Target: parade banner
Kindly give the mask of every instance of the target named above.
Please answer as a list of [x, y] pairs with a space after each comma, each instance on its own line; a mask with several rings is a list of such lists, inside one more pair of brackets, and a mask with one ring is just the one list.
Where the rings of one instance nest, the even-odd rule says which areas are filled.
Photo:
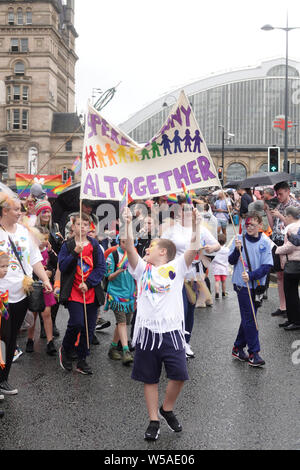
[[127, 184], [128, 192], [132, 199], [146, 199], [168, 194], [182, 192], [182, 182], [188, 191], [193, 189], [220, 185], [216, 170], [190, 104], [184, 92], [182, 91], [167, 120], [163, 126], [151, 140], [144, 145], [139, 145], [119, 129], [111, 125], [92, 107], [88, 106], [82, 162], [82, 174], [80, 199], [122, 200], [124, 189]]
[[16, 173], [16, 184], [18, 195], [24, 198], [30, 196], [30, 189], [33, 184], [37, 183], [41, 184], [42, 188], [46, 190], [48, 198], [55, 198], [58, 196], [53, 191], [56, 187], [62, 184], [62, 179], [61, 175], [38, 175], [24, 174]]

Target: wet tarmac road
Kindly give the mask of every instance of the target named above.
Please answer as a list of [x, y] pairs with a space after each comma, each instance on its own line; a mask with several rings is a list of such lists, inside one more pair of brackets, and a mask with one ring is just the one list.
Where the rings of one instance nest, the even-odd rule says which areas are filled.
[[[10, 382], [20, 390], [18, 395], [5, 398], [1, 405], [6, 415], [0, 422], [0, 449], [53, 450], [154, 450], [255, 449], [300, 449], [300, 430], [299, 417], [300, 389], [299, 384], [300, 364], [291, 357], [300, 358], [296, 353], [300, 348], [300, 331], [287, 332], [278, 327], [279, 319], [270, 316], [270, 312], [277, 308], [277, 288], [269, 289], [269, 299], [259, 311], [259, 324], [262, 355], [266, 362], [265, 369], [255, 369], [231, 358], [231, 350], [239, 324], [239, 315], [236, 297], [230, 286], [227, 299], [214, 301], [214, 306], [196, 310], [194, 329], [191, 344], [197, 357], [188, 361], [190, 379], [186, 384], [177, 404], [176, 413], [183, 425], [183, 432], [175, 435], [163, 422], [159, 439], [156, 443], [145, 443], [143, 436], [148, 420], [143, 397], [143, 385], [130, 379], [130, 369], [108, 358], [107, 353], [113, 331], [113, 326], [97, 334], [101, 345], [91, 347], [90, 363], [95, 373], [91, 376], [83, 376], [75, 371], [68, 373], [61, 369], [57, 357], [48, 357], [45, 352], [46, 340], [40, 339], [38, 327], [34, 354], [25, 353], [12, 367]], [[66, 309], [60, 308], [58, 324], [61, 334], [55, 343], [60, 346], [68, 317]], [[20, 348], [25, 349], [26, 332], [19, 337]], [[160, 387], [161, 398], [166, 381], [163, 375]], [[105, 316], [113, 322], [112, 312], [108, 312]]]

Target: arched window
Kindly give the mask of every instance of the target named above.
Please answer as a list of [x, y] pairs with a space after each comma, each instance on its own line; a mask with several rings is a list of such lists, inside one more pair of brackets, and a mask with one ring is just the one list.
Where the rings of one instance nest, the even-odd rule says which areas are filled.
[[14, 25], [15, 19], [14, 12], [13, 8], [10, 8], [8, 11], [8, 24], [10, 25]]
[[25, 67], [23, 62], [18, 61], [18, 63], [17, 61], [14, 67], [14, 74], [17, 75], [24, 75], [25, 73]]
[[226, 179], [227, 181], [240, 180], [245, 179], [247, 176], [247, 171], [244, 165], [240, 163], [233, 163], [228, 166], [226, 174]]
[[268, 165], [269, 164], [265, 163], [261, 165], [259, 169], [259, 172], [268, 172]]
[[17, 24], [19, 25], [23, 25], [23, 10], [20, 8], [18, 8], [17, 13]]
[[[286, 70], [286, 66], [282, 64], [281, 65], [277, 65], [268, 70], [267, 75], [268, 76], [285, 77]], [[288, 66], [288, 76], [291, 77], [299, 77], [299, 73], [297, 69], [291, 66]]]
[[[290, 174], [293, 175], [295, 174], [295, 163], [292, 163], [291, 166]], [[300, 173], [300, 164], [296, 163], [296, 174], [299, 175]]]
[[27, 25], [32, 24], [32, 13], [31, 9], [27, 9], [26, 12], [26, 23]]
[[37, 174], [38, 166], [38, 151], [36, 147], [31, 147], [28, 152], [28, 170], [30, 174]]

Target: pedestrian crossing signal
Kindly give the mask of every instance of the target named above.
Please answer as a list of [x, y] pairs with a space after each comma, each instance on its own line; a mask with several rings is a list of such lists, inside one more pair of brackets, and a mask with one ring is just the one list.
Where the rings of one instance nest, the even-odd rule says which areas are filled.
[[278, 147], [268, 147], [268, 172], [279, 172], [280, 170], [280, 148]]

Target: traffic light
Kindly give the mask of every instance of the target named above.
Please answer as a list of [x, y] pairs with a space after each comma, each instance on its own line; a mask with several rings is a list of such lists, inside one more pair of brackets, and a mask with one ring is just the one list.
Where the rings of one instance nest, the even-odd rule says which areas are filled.
[[69, 173], [67, 168], [63, 168], [62, 171], [62, 175], [61, 173], [62, 179], [62, 183], [66, 183], [69, 177]]
[[75, 178], [75, 174], [73, 170], [69, 169], [68, 170], [68, 180], [71, 176], [71, 182], [74, 183]]
[[222, 167], [218, 167], [218, 176], [219, 180], [223, 181], [223, 169]]
[[280, 148], [278, 147], [268, 147], [268, 171], [271, 172], [279, 172], [280, 170]]

